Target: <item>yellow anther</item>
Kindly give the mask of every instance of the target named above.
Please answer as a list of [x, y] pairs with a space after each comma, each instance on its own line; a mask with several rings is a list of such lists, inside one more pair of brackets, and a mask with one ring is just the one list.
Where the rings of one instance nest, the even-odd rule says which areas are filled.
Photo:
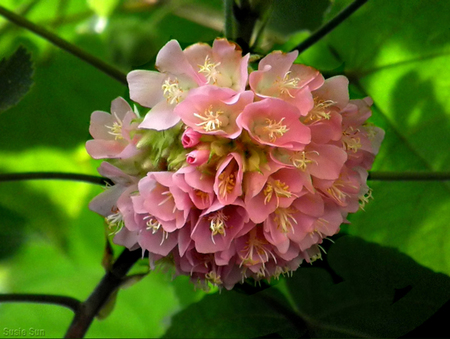
[[328, 108], [336, 104], [336, 102], [332, 100], [327, 100], [319, 99], [318, 97], [314, 97], [314, 105], [313, 109], [309, 112], [305, 119], [305, 122], [311, 122], [320, 120], [325, 119], [325, 120], [329, 120], [331, 116], [330, 111]]
[[218, 234], [223, 235], [221, 236], [226, 236], [226, 221], [230, 218], [224, 214], [222, 210], [218, 210], [214, 215], [209, 217], [208, 220], [210, 222], [211, 238], [213, 243], [215, 244], [214, 238], [213, 237]]
[[318, 164], [316, 160], [310, 159], [307, 157], [307, 153], [314, 153], [318, 155], [320, 154], [316, 151], [312, 151], [308, 152], [304, 151], [296, 151], [298, 152], [294, 152], [290, 157], [290, 160], [293, 165], [297, 168], [304, 172], [307, 168], [309, 164], [314, 163]]
[[283, 233], [287, 233], [291, 230], [293, 234], [294, 233], [294, 229], [293, 224], [297, 224], [296, 220], [293, 216], [293, 214], [297, 212], [297, 209], [293, 208], [289, 207], [291, 208], [278, 208], [275, 210], [275, 214], [274, 221], [277, 225], [277, 228], [281, 228], [281, 232]]
[[165, 98], [166, 98], [168, 103], [173, 104], [177, 104], [180, 102], [183, 95], [183, 91], [179, 85], [178, 79], [172, 80], [170, 78], [166, 80], [162, 86], [163, 94]]
[[115, 112], [113, 114], [114, 118], [115, 116], [116, 121], [114, 121], [112, 126], [104, 125], [111, 131], [108, 131], [108, 133], [115, 136], [115, 140], [122, 139], [123, 139], [122, 132], [123, 123], [122, 122], [119, 118]]
[[207, 132], [215, 131], [221, 128], [224, 124], [228, 122], [228, 120], [225, 116], [221, 116], [225, 113], [224, 112], [220, 110], [214, 111], [212, 110], [212, 106], [211, 106], [206, 110], [204, 111], [203, 116], [197, 113], [194, 113], [194, 116], [202, 120], [201, 124], [200, 122], [195, 125], [201, 127]]
[[219, 275], [214, 271], [210, 271], [209, 273], [205, 274], [205, 279], [215, 285], [221, 285], [222, 283], [221, 276]]
[[287, 94], [289, 97], [294, 98], [294, 97], [290, 92], [290, 90], [294, 89], [298, 89], [299, 87], [298, 85], [300, 81], [300, 78], [296, 77], [294, 78], [290, 78], [291, 71], [287, 71], [282, 80], [277, 80], [278, 85], [280, 92], [280, 94]]
[[212, 84], [216, 84], [217, 82], [217, 78], [220, 73], [216, 68], [221, 64], [220, 62], [216, 63], [211, 62], [208, 54], [206, 57], [203, 65], [198, 65], [200, 69], [199, 68], [199, 73], [203, 73], [205, 75], [208, 85], [212, 80]]
[[225, 197], [234, 190], [236, 184], [235, 175], [232, 173], [228, 175], [224, 174], [226, 173], [221, 173], [218, 177], [219, 181], [220, 180], [218, 185], [219, 191], [219, 196], [223, 198]]
[[282, 197], [291, 198], [292, 194], [289, 190], [289, 186], [283, 182], [279, 180], [275, 180], [271, 182], [267, 182], [267, 183], [263, 191], [263, 192], [265, 196], [264, 204], [267, 204], [272, 198], [274, 192], [277, 200], [277, 207], [279, 204], [279, 198]]
[[270, 142], [275, 142], [277, 138], [281, 137], [289, 130], [286, 125], [281, 124], [285, 118], [283, 118], [278, 122], [275, 121], [268, 118], [266, 118], [265, 121], [267, 125], [264, 128], [264, 130], [268, 135]]

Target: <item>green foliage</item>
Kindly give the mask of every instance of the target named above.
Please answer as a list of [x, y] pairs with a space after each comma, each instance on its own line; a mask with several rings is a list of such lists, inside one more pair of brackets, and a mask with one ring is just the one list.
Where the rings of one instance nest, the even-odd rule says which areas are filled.
[[33, 66], [30, 55], [22, 45], [7, 59], [5, 58], [1, 60], [0, 65], [0, 112], [2, 112], [19, 102], [24, 95], [28, 92], [32, 84]]
[[[303, 265], [294, 276], [266, 290], [249, 295], [227, 292], [209, 295], [195, 290], [186, 277], [178, 277], [173, 281], [164, 272], [153, 272], [130, 288], [119, 292], [114, 310], [105, 320], [94, 322], [87, 335], [91, 337], [156, 337], [164, 334], [168, 337], [215, 337], [382, 336], [398, 336], [406, 334], [421, 323], [449, 299], [449, 277], [430, 270], [450, 275], [450, 251], [448, 219], [450, 215], [450, 185], [439, 182], [371, 182], [375, 199], [362, 211], [352, 216], [345, 230], [371, 243], [352, 237], [339, 238], [330, 248], [324, 264]], [[447, 28], [449, 5], [446, 1], [428, 0], [390, 1], [370, 1], [328, 36], [300, 56], [299, 60], [329, 74], [342, 73], [349, 76], [354, 96], [371, 96], [375, 101], [372, 121], [386, 130], [386, 137], [374, 166], [378, 171], [450, 171], [450, 112], [447, 102], [450, 89], [449, 62], [450, 32]], [[90, 137], [88, 131], [90, 113], [95, 110], [109, 111], [110, 102], [118, 96], [128, 97], [126, 88], [95, 69], [32, 34], [0, 19], [0, 50], [11, 57], [0, 64], [0, 87], [5, 78], [1, 72], [11, 71], [20, 86], [11, 86], [0, 92], [0, 107], [15, 106], [2, 113], [0, 128], [0, 172], [59, 171], [95, 174], [100, 161], [89, 160], [83, 145]], [[0, 183], [0, 293], [45, 293], [66, 295], [85, 300], [104, 274], [101, 264], [104, 246], [103, 219], [88, 210], [88, 202], [102, 189], [79, 183], [53, 181]], [[185, 46], [198, 41], [209, 42], [222, 34], [224, 20], [220, 0], [161, 1], [157, 6], [145, 1], [101, 1], [108, 7], [88, 6], [88, 1], [62, 1], [4, 0], [1, 5], [22, 14], [125, 72], [137, 67], [152, 68], [157, 51], [170, 39], [176, 38]], [[325, 15], [326, 22], [352, 1], [333, 1], [328, 12], [328, 1], [319, 1], [277, 1], [260, 46], [260, 50], [269, 50], [275, 42], [288, 51], [317, 28]], [[0, 324], [9, 328], [45, 329], [45, 337], [62, 337], [72, 318], [71, 311], [48, 305], [0, 304]], [[24, 98], [32, 71], [29, 54], [20, 49], [14, 54], [20, 44], [26, 46], [36, 63], [35, 83]], [[96, 31], [99, 16], [110, 16], [102, 32]]]
[[342, 236], [331, 246], [324, 263], [315, 264], [308, 267], [306, 263], [291, 277], [284, 279], [292, 305], [274, 287], [248, 295], [225, 291], [221, 294], [209, 295], [198, 302], [191, 305], [172, 317], [172, 325], [163, 337], [170, 338], [223, 338], [238, 337], [253, 338], [266, 336], [275, 337], [297, 337], [305, 335], [312, 338], [365, 337], [398, 337], [406, 334], [422, 323], [441, 307], [450, 297], [450, 278], [443, 274], [438, 274], [416, 263], [412, 259], [392, 248], [384, 247], [350, 236]]

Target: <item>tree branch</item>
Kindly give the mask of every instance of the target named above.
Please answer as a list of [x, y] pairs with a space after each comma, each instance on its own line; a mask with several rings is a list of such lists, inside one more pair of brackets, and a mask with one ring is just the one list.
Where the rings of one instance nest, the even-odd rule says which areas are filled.
[[14, 181], [31, 180], [66, 180], [77, 181], [95, 184], [104, 186], [108, 184], [112, 185], [114, 184], [110, 179], [98, 176], [81, 174], [73, 173], [49, 172], [27, 172], [23, 173], [16, 173], [0, 174], [0, 182]]
[[79, 309], [81, 302], [78, 300], [70, 297], [53, 295], [35, 294], [0, 294], [0, 303], [7, 302], [24, 302], [29, 303], [52, 304], [62, 306], [70, 309], [76, 313]]
[[310, 37], [305, 40], [292, 50], [298, 50], [300, 54], [310, 47], [316, 43], [322, 38], [329, 33], [345, 20], [358, 9], [369, 0], [356, 0], [352, 3], [341, 12], [337, 16], [331, 20], [317, 31], [313, 33]]
[[111, 270], [107, 272], [88, 299], [81, 304], [64, 338], [83, 338], [94, 318], [102, 308], [108, 301], [112, 294], [119, 288], [128, 272], [131, 268], [142, 256], [142, 251], [139, 249], [132, 251], [125, 249], [124, 250], [113, 265]]
[[2, 6], [0, 6], [0, 15], [19, 26], [20, 26], [47, 40], [56, 46], [68, 52], [98, 69], [114, 79], [125, 85], [127, 85], [126, 75], [118, 69], [110, 65], [79, 48], [73, 44], [59, 37], [53, 33], [40, 26], [39, 26], [16, 14], [8, 10]]

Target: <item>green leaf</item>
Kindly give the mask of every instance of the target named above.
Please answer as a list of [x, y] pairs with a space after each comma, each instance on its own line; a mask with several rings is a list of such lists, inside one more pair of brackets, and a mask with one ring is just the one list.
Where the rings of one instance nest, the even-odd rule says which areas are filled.
[[120, 0], [87, 0], [87, 2], [90, 8], [100, 17], [106, 18], [110, 16], [113, 12], [120, 2]]
[[23, 216], [17, 212], [13, 211], [6, 207], [0, 205], [0, 260], [11, 256], [20, 249], [20, 245], [24, 242], [25, 228], [25, 221]]
[[0, 63], [0, 113], [17, 104], [29, 90], [33, 83], [32, 79], [33, 71], [33, 64], [31, 60], [31, 56], [24, 47], [20, 46], [8, 59], [4, 58]]
[[283, 295], [274, 288], [271, 288], [252, 295], [247, 295], [231, 291], [223, 291], [219, 294], [207, 295], [200, 301], [189, 306], [172, 317], [172, 324], [163, 337], [170, 338], [253, 338], [274, 334], [278, 332], [287, 333], [292, 337], [296, 337], [299, 333], [304, 332], [303, 323], [291, 310]]
[[302, 30], [314, 31], [320, 27], [323, 21], [324, 14], [330, 5], [330, 0], [317, 0], [313, 1], [305, 0], [285, 0], [281, 1], [273, 1], [273, 11], [269, 20], [268, 25], [269, 28], [283, 35], [289, 35]]
[[[447, 149], [450, 144], [450, 110], [448, 104], [450, 93], [450, 31], [442, 27], [442, 23], [448, 21], [448, 3], [440, 1], [430, 1], [425, 4], [421, 0], [401, 1], [378, 0], [368, 2], [320, 42], [301, 55], [302, 62], [327, 70], [333, 69], [340, 64], [344, 64], [344, 71], [357, 91], [373, 97], [374, 105], [372, 122], [386, 130], [386, 136], [374, 165], [374, 170], [385, 171], [450, 171], [450, 154]], [[348, 232], [385, 245], [394, 246], [422, 264], [435, 270], [450, 274], [450, 243], [446, 241], [450, 236], [447, 217], [450, 213], [450, 187], [447, 183], [379, 182], [371, 184], [375, 199], [365, 208], [366, 212], [350, 216], [351, 224], [348, 228]], [[336, 0], [332, 12], [336, 13], [346, 4]]]
[[300, 268], [291, 279], [287, 279], [287, 284], [301, 316], [307, 322], [311, 337], [396, 337], [404, 335], [422, 323], [441, 307], [450, 297], [450, 277], [436, 273], [419, 265], [410, 258], [394, 249], [380, 246], [352, 236], [345, 236], [340, 238], [331, 247], [327, 257], [329, 269], [313, 267], [309, 268]]

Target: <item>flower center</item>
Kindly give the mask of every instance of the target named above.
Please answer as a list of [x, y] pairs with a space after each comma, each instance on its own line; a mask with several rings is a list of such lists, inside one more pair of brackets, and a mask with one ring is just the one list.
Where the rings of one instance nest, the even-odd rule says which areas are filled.
[[356, 134], [361, 131], [358, 129], [354, 130], [352, 126], [350, 126], [343, 132], [342, 143], [345, 150], [347, 150], [351, 151], [355, 154], [362, 146], [360, 140], [360, 138], [356, 136]]
[[161, 223], [154, 217], [150, 215], [147, 216], [142, 219], [147, 220], [146, 225], [146, 230], [151, 231], [153, 235], [154, 234], [158, 232], [161, 227], [162, 230], [162, 237], [160, 245], [162, 245], [165, 239], [166, 240], [168, 237], [168, 232], [165, 231], [162, 227]]
[[211, 283], [215, 285], [221, 285], [222, 283], [221, 276], [219, 275], [214, 271], [210, 271], [209, 273], [205, 274], [205, 279]]
[[195, 189], [194, 192], [195, 190], [195, 195], [199, 197], [204, 205], [205, 204], [209, 201], [209, 194], [200, 190]]
[[332, 100], [324, 100], [317, 98], [319, 97], [314, 97], [314, 106], [312, 110], [310, 111], [306, 117], [305, 122], [312, 122], [324, 119], [329, 121], [330, 117], [330, 110], [327, 108], [337, 103]]
[[212, 82], [212, 84], [216, 84], [217, 82], [217, 78], [220, 74], [220, 73], [216, 68], [221, 64], [220, 62], [216, 63], [211, 62], [210, 58], [207, 54], [203, 65], [198, 64], [199, 68], [199, 73], [203, 73], [205, 75], [208, 84]]
[[203, 121], [195, 125], [203, 128], [205, 132], [209, 132], [218, 130], [219, 129], [224, 125], [228, 124], [228, 120], [225, 115], [223, 117], [224, 112], [220, 110], [214, 111], [212, 110], [212, 106], [211, 106], [206, 110], [204, 111], [203, 116], [197, 113], [194, 113], [194, 116], [202, 120]]
[[169, 103], [172, 105], [176, 103], [177, 104], [180, 102], [183, 95], [183, 91], [179, 85], [178, 79], [172, 80], [170, 78], [166, 80], [162, 86], [163, 94], [167, 101]]
[[[174, 199], [172, 193], [168, 190], [160, 194], [163, 196], [166, 196], [166, 198], [159, 203], [158, 206], [160, 206], [164, 204], [170, 200], [172, 199], [174, 202]], [[177, 212], [176, 211], [176, 207], [175, 202], [173, 208], [173, 213]]]
[[274, 220], [277, 225], [278, 230], [280, 228], [282, 233], [288, 233], [290, 229], [294, 234], [294, 229], [293, 224], [297, 224], [297, 223], [296, 219], [291, 215], [297, 212], [297, 209], [293, 208], [277, 208], [275, 211], [275, 215]]
[[344, 187], [346, 186], [342, 181], [338, 180], [335, 182], [328, 188], [326, 190], [331, 197], [339, 204], [341, 205], [345, 205], [346, 203], [346, 198], [350, 196], [349, 194], [343, 191], [340, 187]]
[[124, 226], [123, 216], [121, 212], [120, 212], [118, 208], [116, 208], [111, 210], [114, 213], [104, 218], [107, 224], [109, 229], [113, 231], [109, 235], [116, 234], [121, 231], [121, 230]]
[[115, 137], [115, 140], [122, 139], [123, 139], [122, 132], [122, 128], [123, 124], [121, 120], [120, 120], [115, 112], [113, 114], [116, 120], [117, 121], [114, 121], [112, 126], [110, 126], [106, 125], [104, 126], [111, 130], [107, 132]]
[[300, 78], [298, 77], [290, 78], [291, 71], [287, 71], [282, 80], [277, 80], [276, 82], [278, 85], [278, 89], [279, 87], [280, 94], [284, 95], [285, 94], [292, 98], [294, 98], [294, 97], [290, 92], [290, 90], [299, 88], [298, 83], [300, 82]]
[[282, 197], [291, 198], [292, 194], [289, 190], [289, 186], [283, 182], [279, 180], [275, 180], [271, 182], [267, 182], [267, 183], [263, 191], [263, 192], [265, 196], [264, 204], [267, 204], [272, 198], [274, 192], [277, 200], [277, 207], [279, 204], [279, 198]]
[[286, 125], [282, 124], [284, 119], [284, 117], [278, 122], [277, 122], [268, 118], [265, 119], [265, 126], [258, 126], [255, 130], [256, 133], [262, 136], [266, 136], [269, 140], [271, 142], [275, 142], [278, 138], [282, 137], [285, 133], [289, 131], [289, 130]]
[[308, 165], [312, 163], [316, 163], [318, 162], [313, 159], [311, 159], [307, 157], [307, 153], [315, 153], [318, 155], [320, 154], [316, 151], [304, 152], [306, 151], [297, 151], [292, 154], [289, 159], [294, 166], [304, 172], [306, 171]]
[[221, 236], [226, 236], [226, 221], [230, 218], [224, 214], [222, 210], [220, 210], [208, 218], [208, 221], [210, 221], [211, 239], [214, 244], [215, 244], [214, 238], [213, 237], [218, 234], [223, 235]]
[[265, 262], [269, 261], [271, 255], [274, 260], [276, 264], [276, 258], [270, 250], [264, 247], [270, 244], [263, 238], [259, 239], [256, 235], [256, 227], [250, 233], [249, 238], [247, 241], [246, 245], [241, 252], [245, 252], [241, 257], [242, 260], [240, 266], [253, 266], [257, 264], [262, 264], [262, 268], [266, 267], [265, 266]]
[[228, 175], [224, 172], [217, 177], [220, 181], [218, 185], [219, 191], [219, 195], [223, 198], [227, 196], [227, 194], [231, 193], [236, 185], [235, 174], [231, 173]]

